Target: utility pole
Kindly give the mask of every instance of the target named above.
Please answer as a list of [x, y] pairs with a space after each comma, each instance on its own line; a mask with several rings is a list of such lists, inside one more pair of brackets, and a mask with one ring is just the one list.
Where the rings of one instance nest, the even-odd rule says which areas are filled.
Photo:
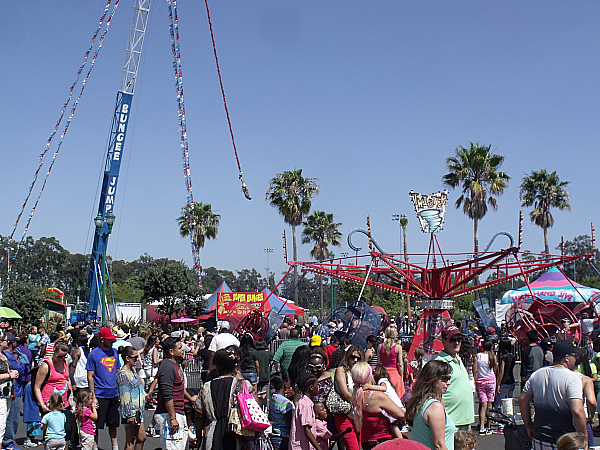
[[272, 248], [264, 248], [264, 252], [266, 253], [267, 259], [267, 266], [265, 267], [266, 271], [266, 277], [267, 283], [266, 281], [267, 287], [268, 289], [269, 287], [269, 280], [270, 272], [269, 257], [269, 253], [271, 253], [275, 250]]

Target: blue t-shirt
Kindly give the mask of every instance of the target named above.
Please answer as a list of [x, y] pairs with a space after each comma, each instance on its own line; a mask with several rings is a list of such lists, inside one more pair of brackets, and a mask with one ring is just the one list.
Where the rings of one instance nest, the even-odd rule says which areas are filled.
[[101, 347], [97, 347], [89, 353], [87, 359], [86, 370], [94, 372], [93, 377], [95, 394], [97, 398], [113, 398], [119, 395], [116, 382], [117, 370], [121, 367], [118, 354], [116, 350], [112, 348], [105, 352]]
[[42, 419], [42, 424], [46, 424], [46, 441], [53, 439], [64, 439], [66, 435], [65, 428], [66, 418], [63, 412], [59, 411], [52, 411], [44, 415]]

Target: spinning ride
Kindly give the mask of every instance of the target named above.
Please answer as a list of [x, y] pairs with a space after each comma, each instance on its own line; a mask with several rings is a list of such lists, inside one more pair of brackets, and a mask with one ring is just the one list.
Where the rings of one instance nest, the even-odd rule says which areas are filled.
[[[370, 224], [367, 216], [367, 230], [355, 229], [348, 236], [348, 244], [355, 252], [357, 256], [310, 262], [289, 261], [290, 268], [300, 266], [302, 274], [313, 273], [371, 287], [373, 291], [371, 301], [377, 289], [403, 294], [417, 299], [417, 304], [423, 311], [409, 354], [409, 359], [417, 346], [423, 347], [428, 354], [441, 351], [440, 333], [443, 326], [451, 320], [448, 310], [452, 308], [456, 297], [471, 292], [477, 291], [521, 276], [530, 290], [528, 275], [576, 260], [590, 260], [593, 254], [573, 255], [528, 254], [524, 259], [520, 250], [522, 239], [522, 212], [519, 218], [519, 236], [517, 246], [509, 233], [501, 232], [494, 235], [484, 250], [478, 254], [466, 253], [443, 253], [435, 233], [442, 230], [448, 194], [446, 191], [427, 195], [410, 192], [422, 230], [430, 234], [429, 248], [427, 255], [410, 255], [426, 257], [426, 264], [409, 263], [403, 256], [386, 253], [373, 238], [370, 231]], [[512, 314], [511, 326], [519, 337], [530, 328], [540, 328], [546, 335], [556, 330], [561, 318], [566, 317], [573, 319], [573, 315], [567, 308], [536, 298], [531, 291], [531, 297], [519, 302]], [[362, 248], [353, 245], [352, 236], [357, 233], [367, 235], [369, 242], [369, 254], [358, 256]], [[489, 251], [492, 245], [499, 236], [504, 236], [510, 240], [506, 248], [496, 251]], [[496, 278], [480, 283], [476, 280], [485, 272], [492, 272]], [[352, 314], [350, 321], [365, 320], [357, 314]], [[351, 330], [347, 316], [343, 327]], [[333, 316], [343, 316], [338, 308]], [[358, 264], [368, 258], [368, 264]]]

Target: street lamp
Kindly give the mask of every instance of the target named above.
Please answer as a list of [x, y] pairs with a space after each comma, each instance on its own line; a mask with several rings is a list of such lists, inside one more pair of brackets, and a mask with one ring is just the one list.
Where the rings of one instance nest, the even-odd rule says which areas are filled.
[[[101, 277], [102, 275], [101, 284], [101, 297], [100, 301], [101, 305], [101, 315], [102, 325], [106, 324], [105, 294], [106, 264], [106, 252], [108, 236], [111, 234], [114, 223], [116, 217], [112, 212], [108, 212], [104, 218], [100, 213], [94, 218], [94, 222], [98, 236], [102, 239], [103, 244]], [[102, 231], [105, 222], [107, 225], [107, 232], [102, 232]]]
[[267, 288], [269, 288], [269, 277], [270, 271], [269, 258], [269, 254], [272, 253], [273, 253], [274, 249], [272, 248], [264, 248], [264, 252], [266, 253], [267, 257], [267, 266], [265, 267], [266, 271], [267, 284]]

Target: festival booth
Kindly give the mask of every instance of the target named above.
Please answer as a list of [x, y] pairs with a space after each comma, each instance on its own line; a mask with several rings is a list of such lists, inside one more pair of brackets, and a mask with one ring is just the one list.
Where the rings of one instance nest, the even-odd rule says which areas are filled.
[[[598, 289], [587, 287], [575, 282], [567, 277], [557, 268], [553, 267], [547, 271], [537, 279], [529, 284], [534, 295], [545, 300], [550, 300], [565, 304], [570, 310], [574, 309], [576, 305], [587, 301], [595, 294], [600, 292]], [[504, 321], [508, 310], [514, 303], [525, 297], [530, 296], [529, 288], [525, 286], [518, 289], [510, 290], [505, 292], [501, 299], [497, 300], [496, 305], [496, 319], [498, 323]]]

